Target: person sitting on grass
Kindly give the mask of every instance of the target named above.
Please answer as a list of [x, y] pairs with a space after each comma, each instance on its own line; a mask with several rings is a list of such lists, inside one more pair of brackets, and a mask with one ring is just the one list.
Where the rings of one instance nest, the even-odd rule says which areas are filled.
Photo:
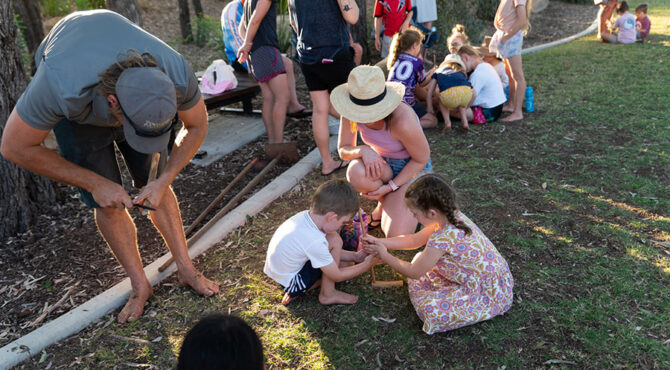
[[[420, 319], [424, 322], [423, 331], [428, 334], [451, 330], [490, 319], [507, 311], [512, 306], [514, 280], [507, 263], [492, 243], [476, 225], [458, 209], [453, 189], [443, 177], [432, 173], [421, 177], [409, 186], [405, 195], [405, 201], [414, 215], [424, 227], [419, 233], [386, 239], [364, 236], [362, 240], [365, 251], [376, 256], [395, 270], [408, 277], [409, 297]], [[424, 250], [416, 255], [411, 263], [397, 258], [389, 253], [387, 249], [402, 250], [417, 249], [424, 245]]]
[[[321, 286], [318, 300], [322, 305], [338, 304], [355, 304], [359, 297], [335, 289], [335, 283], [353, 278], [369, 270], [372, 265], [373, 257], [361, 252], [356, 253], [342, 250], [343, 242], [337, 231], [344, 223], [350, 220], [359, 208], [358, 194], [344, 179], [334, 179], [324, 183], [318, 187], [311, 200], [310, 209], [298, 213], [287, 220], [276, 230], [269, 244], [264, 269], [264, 273], [281, 285], [285, 293], [281, 303], [285, 305], [307, 291]], [[342, 267], [345, 262], [350, 266]], [[358, 264], [350, 265], [351, 261]]]
[[[635, 18], [629, 11], [629, 7], [626, 1], [622, 1], [617, 8], [618, 17], [612, 26], [612, 34], [610, 34], [607, 40], [608, 42], [613, 43], [631, 44], [635, 42], [636, 30], [636, 25]], [[613, 33], [618, 30], [618, 33]]]
[[233, 369], [263, 370], [265, 366], [262, 343], [253, 329], [242, 319], [234, 316], [218, 314], [212, 314], [201, 319], [194, 327], [190, 329], [185, 337], [179, 353], [177, 370], [210, 370]]
[[635, 11], [636, 19], [636, 42], [644, 42], [644, 41], [650, 32], [650, 28], [651, 24], [650, 20], [647, 15], [648, 8], [648, 4], [641, 4], [636, 7]]
[[426, 111], [426, 108], [415, 98], [415, 91], [421, 86], [427, 85], [434, 70], [433, 68], [426, 74], [424, 70], [424, 63], [420, 56], [424, 34], [418, 29], [414, 27], [410, 28], [395, 34], [391, 43], [391, 49], [387, 61], [387, 66], [389, 70], [388, 81], [393, 81], [402, 83], [405, 87], [405, 94], [403, 98], [404, 102], [411, 106], [419, 118], [422, 128], [429, 128], [437, 125], [437, 119], [434, 112]]
[[[470, 82], [476, 95], [471, 108], [466, 109], [467, 119], [475, 124], [479, 124], [496, 120], [501, 116], [503, 107], [507, 99], [504, 92], [501, 81], [495, 69], [490, 64], [483, 62], [477, 51], [472, 46], [466, 45], [460, 48], [457, 53], [460, 57], [466, 68]], [[455, 116], [458, 112], [451, 113]]]
[[428, 112], [434, 114], [434, 110], [432, 102], [433, 92], [437, 91], [439, 95], [439, 108], [445, 122], [442, 132], [444, 132], [451, 129], [450, 110], [457, 110], [460, 116], [463, 130], [469, 130], [466, 109], [470, 107], [476, 98], [476, 95], [467, 79], [467, 73], [464, 64], [459, 56], [455, 54], [449, 54], [439, 68], [432, 76], [431, 82], [428, 87], [427, 108]]

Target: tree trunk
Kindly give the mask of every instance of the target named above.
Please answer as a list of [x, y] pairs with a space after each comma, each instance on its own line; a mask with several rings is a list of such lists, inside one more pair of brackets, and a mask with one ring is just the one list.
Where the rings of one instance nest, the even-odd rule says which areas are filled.
[[354, 42], [359, 43], [362, 47], [363, 51], [362, 56], [362, 64], [366, 64], [369, 63], [369, 57], [370, 53], [368, 43], [368, 38], [366, 14], [366, 0], [355, 0], [359, 8], [359, 19], [357, 23], [350, 26], [350, 31], [352, 35]]
[[143, 26], [140, 9], [137, 0], [106, 0], [105, 3], [107, 9], [114, 11], [122, 15], [127, 18], [132, 22], [141, 27]]
[[202, 18], [204, 14], [203, 8], [200, 0], [193, 0], [193, 4], [195, 13], [198, 18]]
[[43, 26], [39, 6], [36, 0], [14, 0], [14, 12], [18, 14], [20, 22], [25, 27], [22, 31], [29, 52], [34, 53], [44, 37]]
[[[17, 233], [27, 231], [28, 227], [40, 213], [41, 205], [54, 203], [55, 199], [55, 189], [52, 182], [45, 178], [27, 171], [0, 157], [0, 211], [0, 239]], [[12, 0], [8, 1], [0, 1], [0, 75], [4, 77], [0, 81], [0, 136], [3, 132], [5, 124], [20, 95], [26, 87], [27, 79], [23, 69], [17, 37], [17, 29], [13, 21], [13, 13]]]
[[190, 13], [189, 9], [188, 0], [178, 0], [178, 5], [180, 25], [181, 33], [184, 44], [192, 41], [192, 31], [190, 21]]

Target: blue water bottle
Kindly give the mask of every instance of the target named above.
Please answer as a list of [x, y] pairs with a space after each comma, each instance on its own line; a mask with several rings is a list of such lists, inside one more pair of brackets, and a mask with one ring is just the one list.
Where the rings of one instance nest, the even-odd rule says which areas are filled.
[[525, 93], [525, 108], [526, 112], [534, 112], [534, 105], [533, 90], [531, 86], [527, 86]]

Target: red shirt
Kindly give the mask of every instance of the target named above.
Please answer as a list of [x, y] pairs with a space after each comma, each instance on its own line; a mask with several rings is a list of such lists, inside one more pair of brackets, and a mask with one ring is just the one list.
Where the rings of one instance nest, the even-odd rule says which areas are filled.
[[384, 26], [384, 35], [391, 37], [400, 31], [400, 29], [408, 13], [411, 11], [412, 7], [411, 0], [375, 0], [374, 17], [382, 17], [382, 21]]
[[647, 37], [650, 31], [650, 19], [645, 15], [636, 19], [636, 29], [640, 34], [638, 38], [643, 39]]

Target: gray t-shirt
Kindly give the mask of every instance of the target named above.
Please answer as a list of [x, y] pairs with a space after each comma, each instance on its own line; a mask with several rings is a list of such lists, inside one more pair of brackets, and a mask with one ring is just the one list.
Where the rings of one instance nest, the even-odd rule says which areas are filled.
[[37, 72], [17, 103], [16, 109], [20, 117], [29, 125], [37, 129], [46, 130], [53, 128], [58, 122], [65, 118], [81, 124], [109, 127], [122, 125], [110, 113], [106, 97], [99, 95], [97, 86], [100, 81], [99, 75], [130, 50], [135, 50], [141, 53], [148, 52], [157, 60], [158, 64], [175, 84], [178, 110], [186, 110], [193, 107], [201, 98], [197, 80], [191, 68], [182, 56], [162, 41], [138, 27], [117, 13], [105, 10], [94, 10], [72, 13], [57, 23], [38, 47], [35, 56]]

